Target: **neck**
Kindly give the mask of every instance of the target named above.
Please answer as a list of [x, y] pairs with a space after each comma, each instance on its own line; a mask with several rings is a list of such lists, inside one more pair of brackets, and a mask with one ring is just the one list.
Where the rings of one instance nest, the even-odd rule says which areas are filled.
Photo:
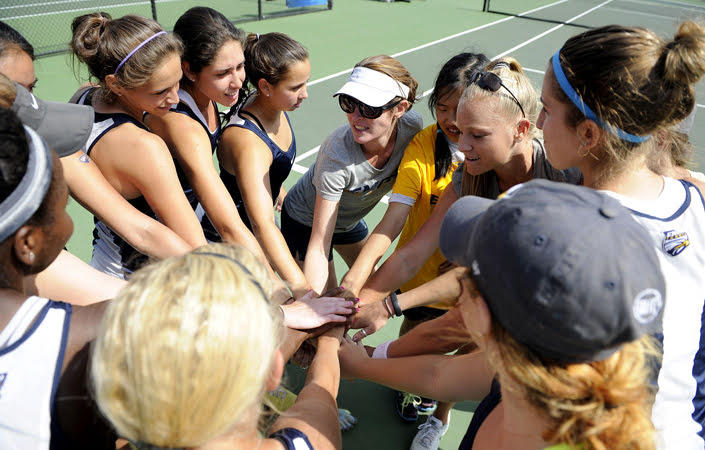
[[529, 181], [533, 178], [533, 141], [530, 139], [525, 139], [516, 144], [517, 148], [513, 151], [509, 161], [501, 167], [494, 169], [498, 179], [500, 189], [501, 193], [518, 184]]
[[394, 121], [386, 134], [373, 141], [369, 142], [361, 146], [364, 152], [381, 157], [389, 155], [393, 150], [396, 142], [397, 130], [397, 121]]
[[599, 166], [590, 161], [579, 168], [583, 173], [584, 181], [584, 185], [596, 189], [611, 191], [628, 197], [640, 200], [652, 200], [658, 198], [662, 191], [664, 186], [663, 178], [648, 168], [644, 158], [641, 158], [610, 175], [605, 174], [604, 170], [600, 170]]
[[254, 413], [249, 416], [251, 418], [247, 422], [239, 425], [222, 435], [198, 447], [197, 450], [204, 450], [249, 449], [255, 450], [260, 448], [263, 440], [262, 436], [257, 429], [257, 423], [260, 416], [259, 412]]
[[143, 122], [143, 111], [125, 100], [124, 97], [119, 97], [115, 104], [116, 107], [134, 118], [140, 122]]
[[185, 91], [192, 97], [197, 107], [203, 115], [203, 116], [207, 118], [209, 109], [212, 107], [212, 100], [200, 91], [195, 85], [191, 84], [192, 85], [183, 85], [182, 88]]
[[258, 92], [257, 93], [253, 101], [243, 109], [255, 113], [257, 117], [265, 126], [269, 125], [276, 128], [281, 119], [283, 111], [276, 108], [270, 102], [269, 98]]
[[501, 448], [506, 449], [518, 448], [533, 449], [542, 449], [549, 445], [542, 437], [543, 432], [549, 427], [550, 421], [527, 401], [519, 392], [518, 388], [513, 385], [509, 377], [500, 377], [502, 398], [502, 422], [501, 429], [502, 443]]

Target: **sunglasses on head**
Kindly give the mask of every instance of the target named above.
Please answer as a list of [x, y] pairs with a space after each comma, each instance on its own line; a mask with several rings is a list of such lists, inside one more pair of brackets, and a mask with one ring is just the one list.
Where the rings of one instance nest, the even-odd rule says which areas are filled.
[[339, 104], [343, 111], [348, 114], [352, 114], [355, 110], [357, 108], [361, 116], [368, 119], [375, 119], [381, 116], [384, 111], [392, 108], [401, 102], [402, 99], [397, 98], [382, 106], [378, 107], [369, 106], [348, 95], [343, 94], [338, 96]]
[[524, 118], [526, 117], [523, 107], [515, 95], [511, 91], [502, 81], [500, 77], [496, 74], [491, 72], [476, 72], [469, 83], [475, 84], [482, 89], [491, 92], [497, 92], [500, 88], [504, 88], [510, 95], [519, 107]]

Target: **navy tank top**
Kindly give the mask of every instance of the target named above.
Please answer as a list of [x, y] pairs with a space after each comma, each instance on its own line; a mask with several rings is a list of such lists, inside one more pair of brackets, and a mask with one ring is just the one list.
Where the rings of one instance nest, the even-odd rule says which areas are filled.
[[486, 397], [480, 403], [474, 413], [465, 435], [464, 436], [458, 448], [460, 450], [469, 450], [473, 448], [475, 438], [482, 424], [494, 409], [501, 402], [501, 395], [500, 384], [495, 378], [492, 382], [490, 391]]
[[[275, 202], [283, 183], [290, 173], [296, 154], [296, 142], [292, 126], [288, 115], [284, 113], [292, 134], [292, 141], [290, 147], [285, 151], [280, 148], [267, 134], [261, 122], [253, 115], [245, 111], [241, 111], [237, 114], [233, 114], [225, 129], [231, 126], [235, 126], [249, 130], [256, 134], [268, 147], [272, 154], [273, 160], [269, 170], [269, 177], [273, 203]], [[220, 166], [220, 177], [232, 197], [244, 224], [252, 231], [252, 228], [241, 193], [238, 186], [236, 177]], [[221, 239], [215, 228], [204, 215], [202, 223], [206, 238], [211, 241], [220, 241]]]
[[295, 428], [284, 428], [270, 435], [270, 437], [279, 441], [283, 444], [286, 450], [314, 450], [314, 448], [307, 436], [301, 431]]
[[[93, 252], [91, 264], [96, 269], [114, 276], [125, 279], [133, 272], [148, 261], [148, 256], [141, 253], [135, 249], [104, 223], [94, 216], [93, 245]], [[96, 143], [109, 131], [125, 123], [131, 123], [138, 127], [148, 131], [146, 126], [128, 114], [122, 113], [103, 113], [95, 112], [94, 122], [91, 133], [87, 141], [86, 152], [89, 156]], [[149, 205], [144, 197], [140, 196], [127, 200], [131, 205], [144, 214], [158, 221], [156, 215]], [[87, 89], [76, 103], [90, 105], [95, 89]]]
[[[211, 146], [211, 152], [214, 153], [217, 146], [218, 140], [222, 132], [222, 127], [219, 120], [215, 131], [211, 131], [208, 126], [206, 119], [198, 108], [194, 100], [190, 94], [181, 88], [178, 92], [180, 102], [172, 107], [171, 111], [185, 115], [196, 121], [201, 125], [208, 135]], [[189, 202], [194, 210], [196, 210], [198, 203], [197, 197], [185, 173], [177, 159], [174, 159], [174, 163], [180, 183]], [[216, 111], [218, 111], [217, 104], [213, 102]]]

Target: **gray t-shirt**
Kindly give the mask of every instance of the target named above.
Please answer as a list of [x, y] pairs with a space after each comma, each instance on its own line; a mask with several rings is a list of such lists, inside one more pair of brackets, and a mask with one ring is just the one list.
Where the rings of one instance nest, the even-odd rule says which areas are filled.
[[390, 158], [381, 169], [377, 169], [368, 162], [359, 144], [355, 142], [349, 125], [341, 126], [328, 136], [320, 148], [316, 161], [288, 193], [285, 199], [286, 211], [296, 222], [312, 227], [316, 194], [320, 195], [323, 199], [339, 203], [335, 232], [349, 231], [366, 215], [393, 186], [404, 151], [413, 136], [423, 127], [421, 115], [414, 111], [409, 111], [398, 120], [396, 142]]
[[[533, 139], [533, 179], [545, 179], [553, 181], [564, 182], [577, 185], [582, 183], [582, 175], [578, 168], [570, 168], [563, 170], [556, 169], [548, 162], [542, 142], [537, 139]], [[481, 193], [479, 196], [491, 199], [496, 199], [501, 193], [496, 175], [492, 170], [491, 175], [492, 177], [487, 192]], [[463, 172], [463, 164], [461, 163], [452, 176], [452, 181], [453, 187], [459, 198], [461, 196]]]

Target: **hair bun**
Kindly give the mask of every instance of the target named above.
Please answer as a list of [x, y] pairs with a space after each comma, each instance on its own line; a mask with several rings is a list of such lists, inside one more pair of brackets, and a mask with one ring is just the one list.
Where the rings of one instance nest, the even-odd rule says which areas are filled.
[[705, 29], [694, 22], [690, 21], [685, 21], [679, 28], [672, 41], [667, 43], [664, 47], [663, 51], [664, 61], [664, 79], [668, 82], [684, 84], [690, 85], [696, 83], [705, 73]]

